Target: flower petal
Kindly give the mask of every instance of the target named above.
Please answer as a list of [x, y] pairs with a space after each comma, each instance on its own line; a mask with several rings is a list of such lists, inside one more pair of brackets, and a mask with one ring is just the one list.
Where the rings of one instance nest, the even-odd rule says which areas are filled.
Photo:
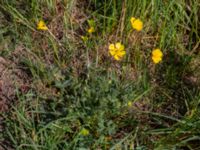
[[152, 52], [152, 56], [157, 57], [163, 57], [163, 54], [161, 50], [159, 49], [154, 49]]
[[124, 45], [119, 42], [115, 44], [116, 49], [122, 51], [124, 51], [124, 47], [125, 49]]
[[115, 48], [114, 44], [110, 44], [109, 46], [109, 50], [114, 50]]
[[122, 58], [117, 55], [114, 55], [115, 60], [119, 60], [118, 61]]
[[37, 29], [40, 30], [48, 30], [48, 28], [45, 23], [44, 21], [40, 20], [37, 25]]
[[137, 19], [135, 17], [131, 17], [130, 22], [131, 20], [131, 24], [133, 24], [133, 22]]
[[120, 44], [122, 43], [118, 42], [115, 44], [116, 49], [120, 49], [122, 45]]
[[161, 57], [152, 57], [152, 59], [155, 64], [159, 63], [162, 59]]
[[122, 57], [127, 53], [124, 51], [121, 51], [117, 52], [117, 56], [118, 54], [121, 58]]
[[109, 53], [113, 56], [116, 54], [116, 50], [109, 50]]
[[88, 29], [88, 33], [92, 33], [95, 32], [95, 28], [93, 26]]
[[143, 22], [139, 19], [135, 19], [135, 18], [131, 20], [132, 27], [136, 30], [139, 31], [141, 31], [143, 27]]

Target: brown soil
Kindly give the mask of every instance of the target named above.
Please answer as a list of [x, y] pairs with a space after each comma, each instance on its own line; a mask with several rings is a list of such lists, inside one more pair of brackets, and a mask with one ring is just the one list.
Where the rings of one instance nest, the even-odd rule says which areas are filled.
[[23, 93], [24, 87], [26, 87], [26, 83], [27, 75], [20, 69], [18, 69], [17, 65], [11, 61], [3, 58], [4, 57], [0, 57], [0, 112], [4, 112], [8, 110], [10, 105], [16, 98], [15, 93], [16, 95], [16, 89], [19, 88]]

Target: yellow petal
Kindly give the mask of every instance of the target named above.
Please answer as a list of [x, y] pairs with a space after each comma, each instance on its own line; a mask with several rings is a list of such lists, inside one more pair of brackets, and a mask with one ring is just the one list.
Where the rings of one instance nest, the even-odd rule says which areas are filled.
[[118, 51], [117, 54], [118, 56], [122, 57], [127, 53], [124, 51]]
[[124, 51], [125, 48], [124, 45], [120, 45], [122, 46], [118, 49], [121, 51]]
[[130, 22], [131, 20], [131, 24], [133, 24], [133, 22], [137, 19], [133, 17], [131, 17]]
[[88, 33], [92, 33], [96, 31], [95, 30], [94, 27], [90, 27], [88, 30]]
[[152, 59], [155, 64], [159, 63], [162, 59], [161, 57], [152, 57]]
[[48, 30], [48, 28], [45, 23], [44, 21], [40, 20], [37, 25], [37, 29], [40, 30]]
[[116, 53], [116, 50], [115, 49], [113, 50], [109, 50], [110, 53], [113, 57]]
[[115, 45], [116, 48], [119, 49], [120, 49], [121, 45], [120, 41], [119, 43], [118, 41]]
[[125, 50], [124, 49], [124, 45], [123, 45], [119, 42], [118, 41], [115, 45], [116, 49], [117, 49], [121, 51]]
[[131, 22], [132, 26], [135, 30], [140, 31], [143, 29], [143, 22], [139, 19], [135, 19], [135, 18], [131, 20]]
[[115, 60], [119, 60], [118, 61], [122, 58], [117, 55], [114, 55]]
[[122, 58], [126, 53], [125, 51], [119, 51], [115, 53], [114, 58], [117, 60], [121, 60]]
[[109, 50], [114, 50], [115, 48], [114, 44], [110, 44], [109, 46]]
[[155, 57], [161, 57], [162, 59], [163, 55], [163, 54], [161, 50], [159, 49], [154, 49], [152, 52], [152, 56]]

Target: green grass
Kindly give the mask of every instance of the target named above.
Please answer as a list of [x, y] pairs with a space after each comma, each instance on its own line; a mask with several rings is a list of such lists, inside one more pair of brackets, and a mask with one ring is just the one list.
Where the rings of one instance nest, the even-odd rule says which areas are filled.
[[[134, 149], [138, 150], [155, 149], [159, 150], [166, 149], [200, 149], [200, 108], [200, 94], [199, 90], [200, 80], [199, 56], [200, 40], [200, 2], [196, 0], [185, 1], [181, 0], [168, 0], [164, 1], [154, 0], [87, 0], [83, 1], [73, 0], [58, 1], [54, 0], [44, 0], [40, 1], [34, 0], [1, 0], [0, 5], [0, 56], [16, 65], [7, 69], [12, 71], [21, 70], [25, 77], [22, 85], [17, 84], [18, 80], [14, 80], [15, 95], [6, 111], [1, 112], [3, 129], [0, 135], [0, 146], [7, 148], [34, 150], [81, 149], [79, 150], [90, 149]], [[108, 47], [110, 43], [114, 43], [119, 41], [125, 45], [126, 55], [122, 61], [116, 61], [108, 54]], [[160, 48], [164, 54], [162, 62], [158, 64], [154, 64], [151, 59], [151, 51], [156, 48]], [[140, 18], [144, 24], [143, 30], [139, 33], [131, 28], [130, 17]], [[42, 19], [45, 21], [50, 31], [37, 31], [37, 22]], [[86, 32], [90, 24], [94, 24], [95, 32], [90, 35]], [[90, 134], [85, 136], [81, 134], [81, 129], [87, 129]], [[88, 41], [84, 42], [80, 36], [88, 36]], [[132, 107], [127, 105], [132, 101]]]

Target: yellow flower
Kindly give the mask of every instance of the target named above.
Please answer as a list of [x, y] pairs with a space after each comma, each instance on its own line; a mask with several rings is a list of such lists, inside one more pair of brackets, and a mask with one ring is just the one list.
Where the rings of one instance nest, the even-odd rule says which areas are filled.
[[48, 28], [45, 23], [44, 21], [40, 20], [37, 25], [37, 29], [40, 30], [48, 30]]
[[126, 53], [127, 52], [123, 49], [125, 49], [124, 46], [125, 45], [123, 45], [119, 42], [115, 44], [110, 44], [109, 47], [109, 53], [113, 56], [115, 60], [121, 60], [122, 58]]
[[132, 106], [132, 102], [130, 101], [128, 101], [128, 106], [131, 107]]
[[88, 29], [88, 33], [92, 33], [95, 32], [95, 28], [93, 26]]
[[159, 49], [154, 49], [152, 52], [152, 59], [155, 64], [160, 63], [158, 62], [162, 61], [163, 54], [161, 50]]
[[86, 36], [81, 36], [81, 39], [85, 42], [89, 41], [88, 40], [88, 37]]
[[89, 135], [89, 130], [88, 130], [84, 128], [83, 128], [80, 133], [81, 135], [85, 136]]
[[137, 18], [132, 17], [130, 20], [132, 26], [135, 30], [140, 31], [141, 31], [143, 27], [143, 22], [139, 19], [135, 19]]

